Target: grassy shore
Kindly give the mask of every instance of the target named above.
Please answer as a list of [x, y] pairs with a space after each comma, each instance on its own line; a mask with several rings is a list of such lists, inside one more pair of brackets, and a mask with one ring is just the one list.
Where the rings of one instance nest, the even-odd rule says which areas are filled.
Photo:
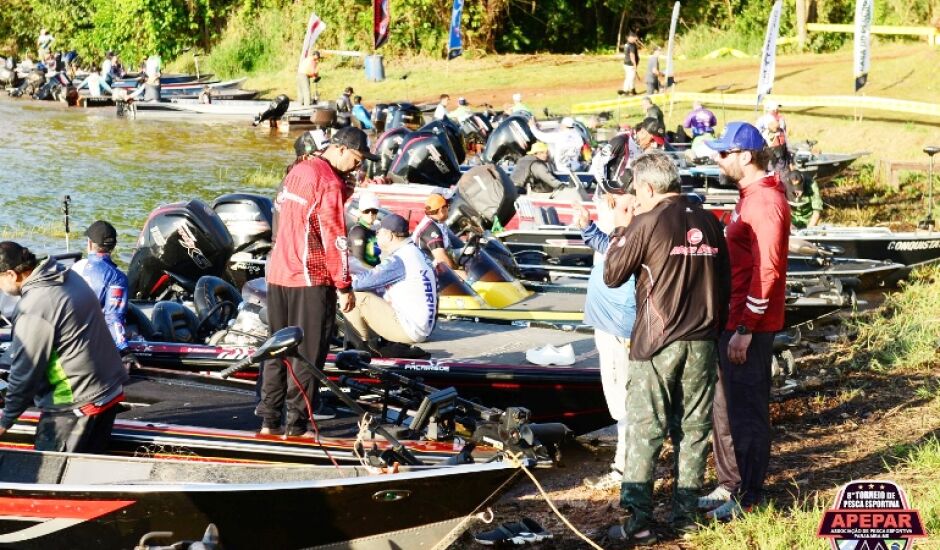
[[[368, 83], [360, 59], [326, 56], [319, 89], [322, 98], [337, 98], [344, 86], [352, 86], [367, 104], [383, 101], [435, 102], [440, 93], [466, 97], [472, 105], [490, 104], [499, 109], [509, 103], [514, 92], [522, 92], [525, 102], [539, 113], [544, 107], [555, 113], [566, 113], [574, 103], [613, 99], [622, 84], [622, 67], [619, 55], [489, 55], [481, 58], [460, 57], [452, 61], [424, 58], [385, 58], [386, 81]], [[831, 151], [871, 151], [870, 159], [923, 159], [922, 146], [940, 137], [940, 119], [877, 111], [856, 113], [851, 109], [814, 109], [792, 110], [783, 105], [793, 140], [816, 139], [821, 149]], [[924, 43], [880, 43], [876, 39], [868, 85], [863, 90], [864, 95], [940, 103], [940, 82], [930, 68], [940, 66], [940, 48], [930, 48]], [[831, 54], [778, 55], [775, 93], [804, 95], [819, 94], [849, 95], [853, 94], [852, 51], [850, 47]], [[726, 93], [754, 93], [760, 60], [755, 58], [676, 59], [676, 75], [680, 91], [716, 92], [718, 86], [730, 86]], [[281, 93], [296, 96], [293, 63], [279, 71], [250, 74], [246, 87], [260, 90], [268, 97]], [[722, 108], [712, 105], [720, 120], [753, 119], [757, 114], [751, 109]], [[677, 104], [672, 111], [664, 107], [669, 127], [679, 123], [690, 106]], [[642, 115], [639, 108], [616, 113], [622, 120], [636, 122]], [[172, 68], [187, 70], [191, 61], [183, 57]], [[206, 63], [211, 71], [211, 53]]]

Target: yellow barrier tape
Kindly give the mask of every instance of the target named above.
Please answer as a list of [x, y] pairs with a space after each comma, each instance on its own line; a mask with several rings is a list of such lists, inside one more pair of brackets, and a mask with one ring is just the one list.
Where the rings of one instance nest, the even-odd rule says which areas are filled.
[[[772, 99], [786, 108], [807, 108], [868, 109], [935, 117], [940, 117], [940, 104], [877, 97], [842, 95], [821, 95], [813, 96], [779, 95], [774, 94]], [[676, 103], [700, 101], [714, 106], [718, 105], [756, 107], [756, 95], [752, 93], [744, 94], [729, 94], [685, 92], [668, 92], [655, 96], [660, 104], [665, 104], [671, 101]], [[642, 98], [638, 95], [624, 98], [574, 104], [571, 109], [572, 114], [590, 114], [639, 106]]]

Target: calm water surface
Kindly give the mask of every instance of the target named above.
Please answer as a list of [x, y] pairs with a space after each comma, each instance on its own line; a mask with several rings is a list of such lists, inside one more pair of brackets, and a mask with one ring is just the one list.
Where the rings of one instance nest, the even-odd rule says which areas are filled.
[[249, 122], [221, 124], [179, 121], [117, 119], [113, 108], [81, 109], [2, 97], [0, 101], [0, 240], [12, 239], [43, 253], [65, 252], [65, 230], [61, 204], [65, 195], [71, 196], [71, 250], [84, 249], [83, 230], [96, 218], [111, 221], [119, 231], [118, 257], [126, 264], [130, 257], [136, 238], [149, 212], [159, 205], [196, 198], [208, 201], [228, 192], [249, 192], [273, 195], [273, 189], [258, 176], [280, 172], [292, 158], [294, 133], [288, 137], [251, 127]]

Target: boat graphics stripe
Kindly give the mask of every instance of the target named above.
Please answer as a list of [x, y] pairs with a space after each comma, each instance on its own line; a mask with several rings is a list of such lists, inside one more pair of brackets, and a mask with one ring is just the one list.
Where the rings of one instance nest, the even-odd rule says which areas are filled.
[[22, 529], [0, 535], [0, 544], [18, 543], [46, 536], [132, 505], [137, 501], [130, 500], [85, 500], [43, 499], [30, 496], [22, 497], [0, 497], [0, 519], [23, 521], [34, 520], [40, 521]]

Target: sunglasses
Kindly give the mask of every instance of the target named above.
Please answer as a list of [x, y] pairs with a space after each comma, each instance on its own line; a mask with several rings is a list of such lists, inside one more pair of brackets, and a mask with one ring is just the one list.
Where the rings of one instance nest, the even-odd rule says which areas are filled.
[[367, 210], [362, 210], [362, 214], [370, 215], [374, 215], [378, 213], [378, 210], [376, 209], [365, 209]]
[[731, 155], [731, 154], [738, 153], [742, 151], [741, 149], [731, 149], [733, 150], [722, 151], [718, 152], [718, 156], [722, 159], [724, 159]]

